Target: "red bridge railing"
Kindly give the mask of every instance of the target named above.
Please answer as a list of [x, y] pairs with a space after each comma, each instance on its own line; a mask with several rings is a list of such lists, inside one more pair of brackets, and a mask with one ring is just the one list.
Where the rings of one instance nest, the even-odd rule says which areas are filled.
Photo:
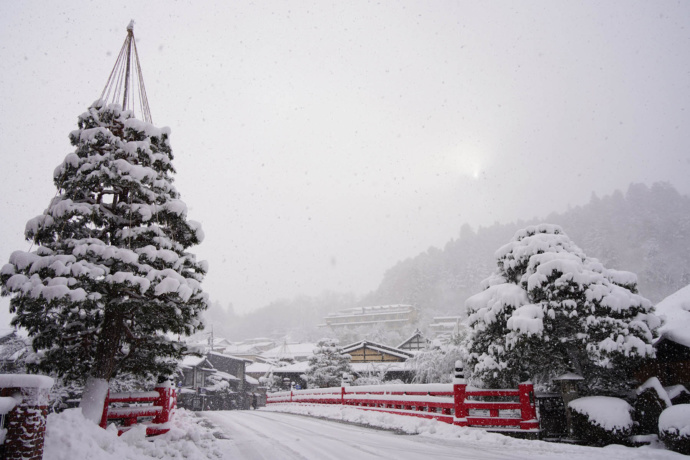
[[433, 419], [460, 426], [481, 427], [508, 430], [539, 431], [533, 385], [529, 383], [520, 384], [517, 390], [513, 389], [487, 390], [470, 387], [464, 383], [453, 384], [380, 385], [284, 391], [267, 395], [267, 404], [291, 403], [308, 404], [338, 404], [351, 406], [362, 409]]
[[[122, 424], [118, 428], [118, 436], [138, 423], [140, 418], [152, 418], [152, 420], [143, 422], [146, 426], [146, 434], [150, 436], [162, 434], [168, 432], [170, 428], [168, 423], [171, 419], [174, 410], [176, 406], [177, 397], [175, 389], [167, 383], [148, 392], [114, 393], [108, 392], [105, 402], [100, 426], [105, 429], [109, 420], [120, 420]], [[110, 407], [114, 403], [119, 407]]]

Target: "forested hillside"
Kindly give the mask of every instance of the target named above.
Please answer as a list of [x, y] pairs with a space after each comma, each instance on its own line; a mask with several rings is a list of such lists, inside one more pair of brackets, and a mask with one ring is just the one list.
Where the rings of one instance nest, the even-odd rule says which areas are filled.
[[364, 298], [364, 303], [373, 304], [405, 302], [442, 312], [457, 314], [464, 312], [464, 300], [480, 290], [480, 282], [495, 269], [494, 252], [509, 241], [516, 231], [528, 225], [544, 222], [558, 224], [587, 254], [597, 258], [607, 267], [635, 272], [638, 276], [640, 293], [655, 302], [690, 283], [690, 198], [680, 195], [670, 184], [658, 183], [650, 187], [640, 184], [632, 184], [625, 194], [617, 191], [613, 195], [600, 198], [594, 194], [587, 205], [571, 209], [561, 214], [553, 214], [537, 220], [480, 228], [476, 232], [467, 225], [461, 229], [459, 237], [448, 242], [443, 249], [431, 248], [426, 252], [400, 262], [387, 271], [378, 289]]
[[[420, 324], [422, 328], [436, 315], [459, 315], [465, 312], [465, 300], [480, 291], [480, 282], [495, 270], [495, 251], [510, 241], [516, 231], [530, 225], [546, 222], [559, 225], [586, 254], [599, 259], [606, 267], [634, 272], [638, 275], [639, 292], [654, 303], [690, 283], [690, 198], [681, 195], [667, 183], [657, 183], [650, 187], [640, 184], [632, 184], [625, 194], [618, 192], [602, 198], [593, 195], [589, 203], [560, 214], [552, 214], [541, 219], [491, 226], [474, 230], [468, 225], [461, 227], [458, 238], [448, 242], [443, 249], [432, 248], [414, 257], [401, 261], [386, 272], [378, 289], [358, 300], [354, 294], [326, 293], [316, 297], [301, 296], [290, 300], [279, 300], [244, 316], [236, 316], [215, 306], [207, 317], [216, 327], [216, 332], [237, 339], [261, 336], [280, 337], [287, 334], [292, 340], [314, 340], [330, 333], [325, 329], [316, 327], [329, 312], [358, 305], [410, 303], [421, 308]], [[385, 342], [382, 331], [367, 331]]]

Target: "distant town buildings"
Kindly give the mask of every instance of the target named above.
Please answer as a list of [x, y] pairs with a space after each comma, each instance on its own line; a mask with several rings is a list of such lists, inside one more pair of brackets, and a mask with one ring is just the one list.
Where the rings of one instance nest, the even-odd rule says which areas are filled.
[[339, 328], [363, 326], [368, 325], [384, 325], [393, 328], [415, 323], [418, 318], [418, 311], [413, 305], [400, 304], [398, 305], [387, 305], [377, 306], [355, 307], [332, 313], [325, 317], [325, 323], [321, 325], [335, 329]]

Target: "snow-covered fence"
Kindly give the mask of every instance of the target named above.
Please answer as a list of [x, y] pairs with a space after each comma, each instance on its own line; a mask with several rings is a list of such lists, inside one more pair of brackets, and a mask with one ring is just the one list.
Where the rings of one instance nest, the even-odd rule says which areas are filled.
[[0, 431], [0, 459], [17, 459], [40, 460], [43, 455], [43, 450], [49, 391], [54, 382], [52, 378], [39, 375], [7, 374], [0, 376], [0, 413], [3, 422]]
[[339, 404], [369, 410], [433, 419], [460, 426], [490, 427], [526, 431], [539, 431], [533, 385], [528, 383], [520, 384], [518, 389], [509, 389], [489, 390], [470, 387], [464, 383], [454, 384], [415, 384], [379, 385], [284, 391], [267, 395], [267, 404], [288, 403], [313, 404]]
[[[139, 422], [139, 418], [153, 418], [145, 423], [147, 436], [163, 434], [170, 430], [169, 423], [176, 405], [177, 398], [175, 390], [168, 381], [156, 387], [153, 391], [146, 392], [112, 393], [108, 392], [105, 402], [100, 425], [105, 429], [109, 420], [121, 420], [121, 424], [118, 428], [119, 435], [126, 431]], [[120, 407], [111, 407], [111, 404], [115, 404]], [[126, 403], [129, 406], [121, 406]]]

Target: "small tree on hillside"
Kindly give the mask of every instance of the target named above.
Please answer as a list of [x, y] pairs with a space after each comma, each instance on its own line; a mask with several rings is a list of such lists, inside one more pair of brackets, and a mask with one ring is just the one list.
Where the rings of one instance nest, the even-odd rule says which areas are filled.
[[338, 339], [325, 338], [318, 341], [312, 355], [309, 359], [309, 365], [305, 374], [307, 383], [310, 388], [323, 388], [340, 386], [343, 374], [352, 374], [352, 368], [350, 364], [351, 356], [342, 352], [342, 348], [338, 346]]
[[27, 222], [25, 235], [34, 250], [14, 252], [0, 272], [3, 295], [12, 295], [9, 308], [15, 315], [12, 324], [26, 329], [32, 338], [38, 360], [29, 366], [32, 370], [56, 374], [68, 381], [87, 379], [82, 405], [85, 415], [94, 420], [99, 419], [108, 381], [120, 373], [144, 377], [171, 376], [185, 350], [184, 345], [171, 339], [172, 335], [189, 335], [201, 328], [200, 313], [207, 308], [207, 296], [202, 292], [200, 284], [208, 268], [186, 249], [203, 240], [200, 224], [186, 219], [187, 209], [173, 185], [172, 152], [169, 143], [170, 132], [134, 118], [132, 113], [98, 100], [79, 119], [79, 129], [69, 134], [74, 149], [55, 170], [54, 177], [57, 193], [45, 213]]
[[588, 258], [557, 226], [543, 224], [518, 231], [511, 242], [496, 251], [498, 270], [484, 282], [485, 291], [468, 299], [469, 322], [474, 332], [467, 344], [468, 354], [467, 368], [474, 379], [490, 386], [510, 387], [529, 379], [541, 386], [548, 386], [553, 378], [571, 370], [581, 374], [589, 391], [617, 391], [632, 388], [632, 373], [642, 360], [654, 356], [652, 345], [653, 332], [659, 323], [648, 300], [637, 294], [635, 275], [605, 268], [596, 259]]

